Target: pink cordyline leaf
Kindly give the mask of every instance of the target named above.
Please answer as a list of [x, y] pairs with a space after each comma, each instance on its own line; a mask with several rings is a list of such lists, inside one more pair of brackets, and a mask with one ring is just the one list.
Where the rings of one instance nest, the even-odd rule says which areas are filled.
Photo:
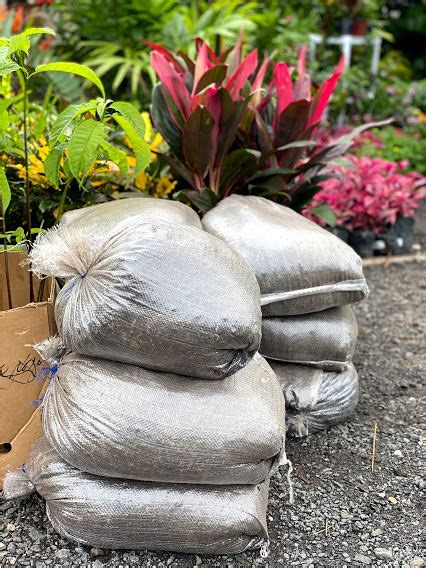
[[209, 47], [205, 41], [198, 37], [196, 38], [195, 39], [195, 44], [197, 55], [201, 49], [205, 49], [207, 51], [208, 57], [211, 63], [215, 64], [219, 64], [220, 62], [220, 57], [216, 56], [216, 55], [213, 50]]
[[253, 74], [257, 67], [258, 63], [258, 56], [257, 49], [255, 49], [243, 60], [236, 70], [226, 82], [225, 87], [228, 91], [232, 100], [236, 101], [239, 97], [241, 89], [248, 78]]
[[308, 127], [321, 120], [323, 113], [332, 94], [343, 72], [345, 65], [345, 57], [342, 55], [338, 63], [331, 76], [323, 82], [312, 100], [311, 116]]
[[214, 121], [214, 126], [212, 131], [211, 140], [212, 149], [211, 150], [210, 164], [213, 166], [216, 156], [218, 143], [219, 133], [219, 128], [221, 112], [221, 104], [219, 92], [217, 85], [212, 85], [208, 90], [206, 94], [205, 104], [207, 109], [213, 117]]
[[301, 49], [299, 55], [298, 61], [297, 68], [298, 77], [294, 85], [293, 94], [293, 98], [295, 101], [303, 99], [307, 100], [311, 100], [311, 79], [309, 75], [306, 71], [306, 55], [307, 47], [305, 44]]
[[290, 71], [287, 65], [283, 62], [280, 62], [275, 65], [274, 72], [274, 81], [277, 97], [277, 106], [274, 118], [274, 129], [276, 128], [280, 117], [282, 113], [293, 100], [293, 88]]
[[242, 55], [243, 40], [244, 36], [242, 29], [239, 34], [237, 42], [233, 48], [229, 52], [227, 59], [227, 63], [229, 64], [230, 74], [231, 74], [241, 65]]
[[195, 63], [194, 80], [193, 87], [192, 96], [196, 93], [199, 80], [204, 74], [207, 71], [215, 65], [210, 61], [209, 56], [209, 51], [210, 49], [204, 41], [197, 54], [197, 57]]
[[311, 98], [311, 79], [309, 75], [306, 74], [302, 76], [299, 76], [294, 85], [293, 97], [295, 101], [304, 99], [309, 101]]
[[302, 77], [302, 76], [306, 75], [306, 58], [307, 46], [303, 45], [300, 51], [298, 61], [297, 69], [298, 73], [298, 77]]
[[164, 56], [173, 66], [177, 72], [183, 75], [185, 72], [180, 64], [168, 50], [164, 47], [160, 45], [146, 40], [142, 40], [143, 43]]
[[267, 69], [270, 62], [270, 58], [265, 56], [265, 59], [260, 67], [252, 84], [251, 91], [253, 94], [251, 101], [251, 103], [254, 107], [258, 105], [262, 97], [261, 89]]
[[152, 51], [150, 55], [151, 64], [164, 87], [168, 92], [176, 106], [185, 120], [189, 115], [189, 93], [182, 76], [178, 74], [178, 73], [171, 63], [166, 58], [166, 57], [157, 51]]

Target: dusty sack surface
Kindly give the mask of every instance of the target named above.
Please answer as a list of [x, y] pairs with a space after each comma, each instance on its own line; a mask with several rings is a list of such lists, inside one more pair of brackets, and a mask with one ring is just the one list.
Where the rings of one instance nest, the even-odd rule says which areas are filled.
[[269, 481], [257, 485], [207, 486], [195, 486], [187, 484], [162, 484], [113, 479], [83, 473], [64, 462], [43, 437], [34, 446], [26, 464], [26, 472], [39, 493], [46, 501], [47, 513], [54, 527], [64, 536], [75, 542], [95, 546], [197, 552], [216, 554], [225, 553], [235, 553], [259, 547], [267, 537], [266, 512]]
[[309, 366], [296, 364], [287, 364], [279, 362], [270, 361], [272, 367], [277, 375], [284, 394], [287, 411], [286, 420], [287, 436], [302, 437], [315, 433], [328, 428], [346, 420], [353, 414], [359, 399], [358, 375], [353, 364], [349, 363], [342, 371], [326, 371]]
[[266, 361], [258, 354], [240, 371], [220, 381], [197, 380], [178, 375], [151, 371], [135, 366], [70, 353], [64, 358], [45, 398], [43, 413], [43, 427], [49, 442], [66, 462], [83, 471], [103, 476], [158, 482], [225, 485], [238, 484], [255, 484], [265, 480], [269, 475], [272, 465], [279, 460], [285, 434], [285, 412], [283, 395], [276, 376]]
[[138, 198], [131, 198], [112, 201], [84, 208], [72, 210], [64, 213], [60, 222], [60, 227], [68, 227], [72, 225], [76, 227], [88, 226], [92, 227], [94, 234], [107, 230], [122, 221], [136, 215], [143, 214], [145, 221], [157, 221], [169, 223], [176, 223], [192, 226], [201, 229], [201, 223], [199, 217], [195, 211], [182, 203], [175, 201], [140, 197]]
[[91, 227], [75, 228], [71, 226], [49, 231], [39, 237], [31, 253], [32, 270], [67, 279], [54, 305], [58, 329], [68, 349], [77, 353], [138, 365], [150, 369], [209, 379], [220, 379], [244, 367], [256, 352], [260, 343], [261, 319], [259, 288], [255, 276], [244, 260], [222, 241], [192, 226], [147, 221], [143, 213], [120, 223], [107, 232], [94, 237]]
[[348, 245], [334, 235], [292, 210], [261, 197], [233, 195], [223, 200], [203, 217], [202, 222], [204, 229], [222, 239], [244, 258], [256, 274], [260, 287], [263, 314], [268, 316], [301, 314], [315, 312], [337, 306], [355, 303], [365, 298], [368, 291], [362, 269], [361, 259]]
[[348, 306], [344, 306], [310, 314], [282, 317], [263, 317], [262, 322], [262, 337], [260, 349], [260, 353], [267, 358], [292, 363], [302, 363], [306, 365], [312, 365], [321, 369], [342, 371], [352, 359], [355, 348], [358, 331], [357, 323], [352, 309]]
[[[388, 268], [372, 267], [365, 271], [371, 291], [368, 301], [356, 308], [360, 331], [354, 362], [359, 372], [361, 390], [359, 406], [353, 418], [347, 423], [305, 439], [289, 441], [288, 453], [294, 464], [295, 506], [289, 506], [285, 475], [273, 479], [268, 510], [268, 524], [271, 541], [271, 551], [268, 559], [262, 560], [258, 553], [216, 557], [144, 552], [97, 550], [67, 542], [54, 531], [45, 514], [43, 500], [35, 495], [20, 502], [0, 503], [0, 564], [5, 566], [38, 564], [39, 568], [49, 565], [92, 567], [94, 561], [96, 568], [117, 568], [121, 565], [163, 568], [167, 566], [190, 568], [197, 565], [222, 567], [234, 563], [234, 567], [254, 565], [274, 568], [296, 562], [299, 567], [313, 565], [325, 568], [361, 566], [408, 568], [421, 556], [421, 517], [423, 506], [420, 495], [423, 449], [421, 445], [422, 419], [421, 399], [425, 396], [425, 372], [426, 362], [424, 308], [426, 292], [424, 281], [424, 264], [412, 263]], [[371, 474], [371, 448], [374, 422], [378, 424], [376, 469]]]

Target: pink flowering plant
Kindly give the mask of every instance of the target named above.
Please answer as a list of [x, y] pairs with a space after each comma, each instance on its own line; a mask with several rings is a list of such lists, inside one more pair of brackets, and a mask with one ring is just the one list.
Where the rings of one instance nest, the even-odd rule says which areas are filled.
[[348, 165], [335, 166], [333, 169], [335, 176], [323, 182], [321, 191], [317, 193], [311, 205], [304, 210], [304, 214], [310, 218], [317, 221], [315, 211], [326, 204], [330, 207], [336, 217], [338, 226], [342, 226], [350, 230], [370, 230], [377, 234], [385, 231], [396, 222], [398, 215], [409, 218], [413, 217], [421, 199], [426, 195], [425, 191], [426, 179], [416, 172], [402, 172], [407, 166], [406, 161], [400, 162], [391, 162], [380, 158], [360, 157], [353, 155], [347, 155]]
[[[315, 85], [307, 71], [305, 62], [306, 50], [302, 48], [296, 69], [289, 67], [283, 62], [277, 63], [272, 70], [272, 82], [265, 81], [270, 62], [268, 55], [260, 62], [257, 49], [243, 57], [241, 40], [231, 49], [217, 56], [203, 40], [196, 40], [196, 58], [192, 60], [184, 53], [173, 54], [161, 46], [152, 43], [151, 64], [160, 81], [153, 91], [151, 110], [154, 124], [169, 145], [164, 158], [170, 165], [179, 181], [179, 188], [174, 197], [193, 204], [201, 211], [206, 211], [233, 192], [249, 193], [271, 198], [300, 210], [321, 187], [320, 182], [327, 178], [324, 168], [334, 159], [346, 151], [352, 145], [352, 132], [317, 149], [316, 135], [328, 102], [343, 71], [344, 63], [343, 58], [328, 78], [319, 86]], [[365, 125], [357, 129], [358, 134], [372, 125]]]

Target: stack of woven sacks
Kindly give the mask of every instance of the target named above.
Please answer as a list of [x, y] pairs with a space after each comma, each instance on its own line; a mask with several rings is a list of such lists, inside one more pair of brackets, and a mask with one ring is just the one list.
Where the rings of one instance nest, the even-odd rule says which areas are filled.
[[52, 379], [44, 402], [43, 421], [45, 436], [35, 447], [26, 466], [26, 475], [10, 474], [5, 483], [5, 496], [16, 497], [36, 488], [46, 500], [49, 517], [60, 534], [80, 543], [113, 548], [145, 548], [202, 553], [235, 553], [267, 542], [266, 513], [269, 477], [284, 459], [285, 403], [275, 373], [257, 352], [261, 335], [260, 291], [255, 276], [246, 263], [226, 244], [202, 230], [198, 216], [182, 203], [138, 199], [96, 207], [65, 217], [62, 225], [39, 238], [31, 254], [32, 268], [37, 272], [62, 278], [66, 283], [57, 297], [56, 316], [60, 336], [37, 346], [41, 355], [51, 362]]
[[352, 361], [357, 335], [357, 322], [350, 306], [366, 297], [368, 290], [362, 270], [362, 263], [357, 254], [340, 239], [290, 209], [260, 197], [234, 195], [226, 199], [205, 215], [202, 222], [205, 230], [222, 239], [244, 258], [256, 274], [260, 286], [263, 312], [261, 354], [268, 358], [280, 381], [287, 405], [287, 432], [298, 437], [320, 430], [344, 420], [354, 411], [358, 398], [358, 377]]

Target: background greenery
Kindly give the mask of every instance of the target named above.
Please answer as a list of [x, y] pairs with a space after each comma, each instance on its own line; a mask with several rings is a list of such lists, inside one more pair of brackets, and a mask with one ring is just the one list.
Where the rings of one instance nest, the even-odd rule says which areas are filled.
[[[156, 78], [149, 62], [150, 47], [144, 42], [154, 42], [194, 56], [194, 37], [206, 40], [218, 52], [235, 44], [242, 36], [245, 52], [257, 47], [260, 54], [269, 53], [273, 59], [295, 64], [300, 47], [308, 42], [310, 33], [320, 33], [325, 37], [341, 33], [348, 24], [366, 23], [369, 33], [382, 35], [383, 44], [379, 75], [373, 78], [369, 73], [370, 50], [363, 47], [354, 50], [352, 66], [345, 74], [334, 94], [328, 109], [329, 124], [359, 125], [370, 121], [394, 117], [394, 124], [377, 133], [381, 145], [365, 142], [356, 151], [394, 161], [407, 160], [406, 169], [425, 173], [426, 89], [425, 71], [426, 0], [290, 0], [286, 1], [200, 0], [31, 0], [16, 3], [0, 12], [2, 35], [7, 36], [31, 25], [48, 25], [56, 31], [55, 38], [41, 38], [33, 52], [33, 66], [48, 61], [71, 60], [91, 66], [103, 80], [107, 94], [117, 100], [131, 101], [142, 111], [148, 111]], [[30, 120], [33, 135], [30, 145], [32, 156], [32, 195], [37, 224], [51, 225], [56, 218], [59, 205], [65, 209], [107, 199], [119, 192], [140, 191], [163, 197], [169, 195], [175, 184], [167, 165], [153, 155], [148, 171], [132, 179], [123, 177], [114, 170], [89, 176], [83, 187], [71, 187], [64, 203], [60, 191], [47, 183], [42, 171], [46, 144], [51, 126], [57, 115], [68, 105], [97, 96], [95, 88], [75, 76], [56, 73], [36, 80], [32, 86]], [[7, 137], [16, 140], [17, 153], [3, 157], [11, 182], [12, 193], [17, 197], [9, 210], [14, 222], [19, 222], [22, 169], [19, 147], [21, 136], [17, 121], [7, 125]], [[317, 83], [328, 75], [340, 56], [338, 50], [325, 45], [319, 46], [316, 61], [308, 61], [310, 73]], [[11, 100], [18, 86], [2, 79], [0, 101]], [[153, 131], [146, 138], [155, 153], [161, 150], [162, 142]], [[20, 113], [19, 102], [14, 112]]]

